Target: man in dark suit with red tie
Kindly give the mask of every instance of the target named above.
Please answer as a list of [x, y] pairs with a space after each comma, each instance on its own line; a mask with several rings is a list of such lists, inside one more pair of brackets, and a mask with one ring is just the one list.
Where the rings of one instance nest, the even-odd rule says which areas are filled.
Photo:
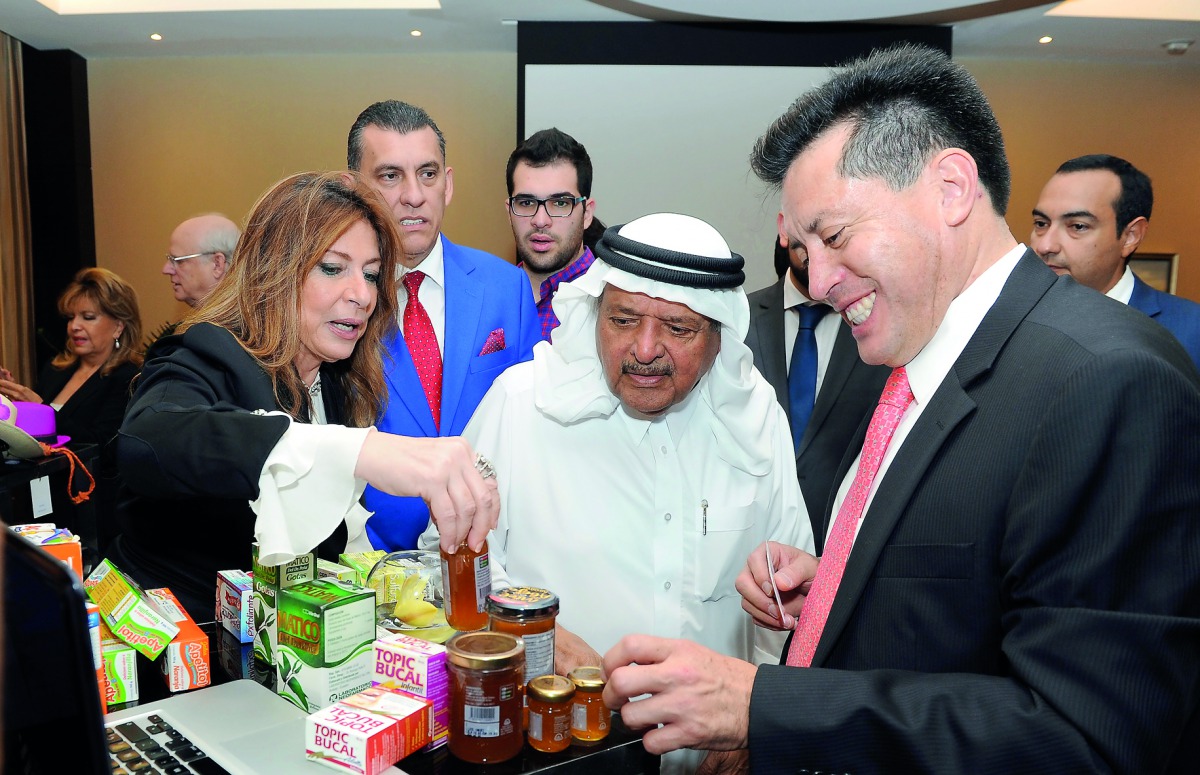
[[[643, 742], [652, 753], [686, 746], [722, 751], [715, 764], [775, 772], [1194, 772], [1200, 744], [1200, 375], [1175, 337], [1143, 314], [1054, 273], [1012, 236], [1004, 219], [1011, 179], [999, 126], [973, 77], [941, 52], [905, 44], [852, 63], [791, 106], [759, 140], [751, 159], [756, 175], [781, 189], [784, 233], [806, 258], [812, 296], [828, 301], [850, 325], [864, 361], [893, 368], [879, 405], [852, 445], [862, 454], [844, 462], [821, 559], [786, 547], [772, 547], [782, 567], [772, 575], [758, 550], [737, 582], [744, 608], [763, 624], [795, 629], [786, 665], [756, 666], [719, 656], [692, 643], [629, 635], [605, 655], [606, 699], [632, 728], [648, 728]], [[784, 613], [774, 603], [772, 584], [779, 588]]]
[[881, 366], [869, 366], [860, 359], [851, 331], [826, 303], [814, 302], [808, 292], [808, 273], [788, 249], [776, 241], [776, 263], [785, 273], [775, 284], [749, 294], [751, 321], [746, 343], [753, 353], [755, 367], [775, 389], [792, 429], [797, 475], [813, 527], [818, 553], [824, 545], [823, 514], [833, 493], [836, 471], [861, 422], [872, 410], [890, 370]]

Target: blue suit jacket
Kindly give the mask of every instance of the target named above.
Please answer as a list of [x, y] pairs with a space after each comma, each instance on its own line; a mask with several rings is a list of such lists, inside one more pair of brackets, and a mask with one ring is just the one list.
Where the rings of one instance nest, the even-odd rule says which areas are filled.
[[[376, 427], [381, 431], [415, 437], [459, 436], [494, 379], [509, 366], [532, 358], [532, 348], [540, 339], [540, 327], [527, 274], [510, 263], [482, 251], [455, 245], [443, 236], [445, 275], [445, 314], [441, 427], [436, 429], [410, 353], [400, 333], [387, 345], [391, 360], [384, 364], [389, 394], [387, 407]], [[429, 519], [428, 506], [419, 498], [390, 496], [369, 486], [366, 491], [366, 507], [374, 513], [365, 526], [373, 546], [391, 551], [414, 548]], [[486, 355], [479, 355], [492, 330], [504, 329], [505, 349]]]
[[1152, 288], [1135, 275], [1134, 280], [1134, 288], [1129, 302], [1129, 306], [1139, 309], [1173, 333], [1200, 369], [1200, 304]]

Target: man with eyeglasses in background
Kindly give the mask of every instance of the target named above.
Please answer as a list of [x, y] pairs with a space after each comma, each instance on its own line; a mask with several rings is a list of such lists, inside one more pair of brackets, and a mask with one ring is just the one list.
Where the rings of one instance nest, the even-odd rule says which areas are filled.
[[235, 223], [220, 213], [211, 213], [184, 220], [171, 234], [168, 253], [161, 272], [170, 278], [175, 298], [193, 308], [206, 297], [228, 270], [240, 233]]
[[[460, 435], [493, 380], [512, 364], [530, 359], [538, 337], [536, 310], [524, 275], [508, 261], [479, 250], [454, 244], [441, 232], [443, 218], [454, 193], [453, 169], [447, 165], [445, 135], [424, 109], [398, 100], [386, 100], [367, 107], [356, 119], [347, 137], [347, 165], [378, 191], [393, 214], [402, 244], [398, 334], [386, 343], [390, 357], [384, 363], [389, 394], [387, 406], [376, 427], [381, 431], [413, 437], [435, 438]], [[391, 496], [368, 486], [365, 493], [366, 507], [374, 513], [365, 526], [373, 547], [393, 551], [413, 548], [429, 522], [429, 508], [421, 498]]]
[[551, 333], [560, 323], [552, 308], [552, 299], [560, 284], [581, 276], [593, 264], [594, 254], [584, 243], [584, 233], [592, 223], [596, 203], [590, 196], [592, 177], [592, 163], [586, 149], [571, 136], [555, 128], [535, 132], [515, 149], [508, 160], [506, 175], [509, 196], [505, 201], [514, 235], [519, 266], [524, 269], [530, 280], [541, 324], [541, 338], [548, 341]]

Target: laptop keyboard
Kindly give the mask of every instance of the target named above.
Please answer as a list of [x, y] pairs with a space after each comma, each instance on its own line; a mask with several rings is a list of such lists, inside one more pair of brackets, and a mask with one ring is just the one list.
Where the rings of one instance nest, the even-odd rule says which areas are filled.
[[155, 712], [106, 725], [107, 742], [112, 768], [112, 775], [193, 775], [229, 775], [228, 771], [211, 759], [170, 722], [166, 714]]

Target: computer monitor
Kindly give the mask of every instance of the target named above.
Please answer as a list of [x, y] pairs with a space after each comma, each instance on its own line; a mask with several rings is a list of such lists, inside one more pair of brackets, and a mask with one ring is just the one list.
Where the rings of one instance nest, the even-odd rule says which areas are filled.
[[14, 774], [92, 773], [106, 775], [112, 771], [105, 745], [102, 705], [95, 670], [82, 585], [65, 565], [26, 539], [0, 525], [4, 549], [3, 593], [4, 597], [3, 727], [5, 747], [3, 771]]

